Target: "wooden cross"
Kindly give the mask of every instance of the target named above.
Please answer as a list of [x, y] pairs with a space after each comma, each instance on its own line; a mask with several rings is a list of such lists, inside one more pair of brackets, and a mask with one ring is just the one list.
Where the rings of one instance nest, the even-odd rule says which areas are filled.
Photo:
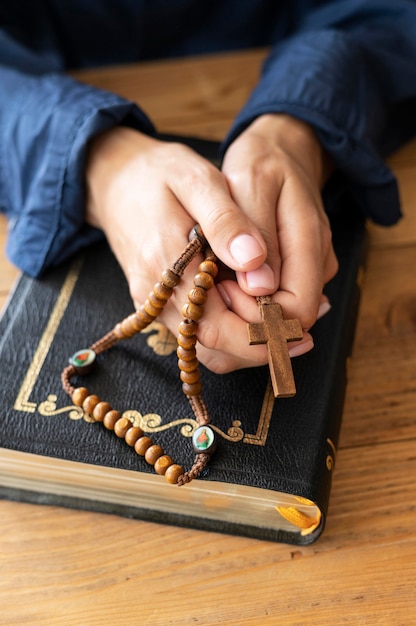
[[281, 306], [277, 303], [260, 301], [259, 305], [261, 316], [263, 321], [259, 323], [248, 323], [249, 345], [262, 344], [267, 344], [269, 365], [272, 384], [275, 397], [290, 397], [296, 394], [296, 390], [291, 363], [287, 347], [287, 342], [302, 339], [303, 334], [301, 325], [299, 320], [284, 320]]

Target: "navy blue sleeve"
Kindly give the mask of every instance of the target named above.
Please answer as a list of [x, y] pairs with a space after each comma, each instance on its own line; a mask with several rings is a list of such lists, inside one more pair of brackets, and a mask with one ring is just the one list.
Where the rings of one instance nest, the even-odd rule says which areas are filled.
[[[250, 99], [237, 118], [224, 144], [224, 148], [258, 116], [270, 112], [285, 112], [311, 124], [337, 167], [338, 189], [345, 185], [356, 197], [366, 215], [381, 224], [393, 224], [400, 216], [397, 185], [383, 158], [416, 131], [416, 0], [335, 0], [327, 3], [298, 2], [304, 6], [304, 17], [296, 25], [296, 33], [277, 42], [264, 66], [262, 76]], [[28, 274], [39, 276], [46, 267], [60, 262], [102, 234], [84, 223], [84, 169], [86, 148], [91, 137], [118, 124], [125, 124], [148, 133], [154, 132], [151, 122], [136, 105], [113, 94], [78, 83], [65, 74], [65, 62], [59, 55], [55, 29], [48, 26], [47, 14], [24, 34], [36, 39], [36, 55], [23, 45], [24, 36], [12, 38], [5, 30], [0, 30], [0, 210], [9, 217], [8, 257]], [[310, 11], [310, 5], [322, 4], [322, 9]], [[253, 26], [246, 20], [243, 27], [249, 29]], [[240, 12], [247, 3], [239, 3]]]
[[399, 197], [395, 178], [383, 161], [386, 154], [412, 135], [416, 130], [416, 2], [408, 0], [382, 1], [345, 0], [331, 3], [320, 10], [309, 14], [298, 33], [276, 45], [265, 63], [261, 79], [248, 102], [237, 118], [225, 142], [224, 149], [258, 116], [270, 112], [287, 113], [312, 125], [320, 141], [331, 156], [338, 171], [338, 179], [352, 192], [365, 214], [377, 223], [387, 225], [392, 224], [400, 218]]
[[[149, 133], [154, 132], [152, 124], [136, 105], [113, 94], [84, 85], [61, 73], [54, 58], [35, 55], [5, 35], [0, 33], [0, 210], [7, 214], [9, 231], [6, 252], [11, 261], [31, 276], [38, 276], [49, 266], [58, 264], [78, 250], [101, 237], [101, 232], [84, 223], [84, 169], [86, 149], [90, 138], [118, 124], [125, 124]], [[8, 64], [12, 59], [13, 67]]]

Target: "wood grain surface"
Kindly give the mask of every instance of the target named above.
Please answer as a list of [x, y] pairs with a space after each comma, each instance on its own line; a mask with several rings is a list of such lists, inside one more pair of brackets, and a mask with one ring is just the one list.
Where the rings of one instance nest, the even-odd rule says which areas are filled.
[[[353, 354], [349, 366], [349, 378], [341, 439], [337, 456], [327, 529], [313, 546], [297, 547], [147, 523], [105, 515], [0, 500], [0, 625], [64, 626], [224, 625], [231, 626], [306, 625], [366, 625], [409, 626], [416, 623], [416, 533], [415, 528], [416, 478], [416, 140], [392, 157], [391, 164], [399, 179], [405, 216], [399, 225], [389, 229], [370, 226], [370, 253], [363, 281], [363, 293]], [[256, 51], [85, 72], [80, 79], [138, 100], [150, 112], [159, 130], [221, 139], [256, 80], [264, 51]], [[0, 259], [0, 297], [3, 304], [17, 273], [2, 255]], [[5, 220], [0, 218], [0, 243], [4, 247], [6, 232]]]

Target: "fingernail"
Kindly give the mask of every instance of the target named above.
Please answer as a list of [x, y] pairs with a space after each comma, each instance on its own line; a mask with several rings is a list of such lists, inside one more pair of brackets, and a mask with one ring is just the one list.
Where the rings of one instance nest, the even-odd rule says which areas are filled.
[[230, 244], [230, 253], [238, 265], [243, 266], [264, 255], [264, 251], [259, 242], [253, 237], [247, 234], [242, 234], [233, 239]]
[[327, 301], [323, 301], [319, 307], [318, 312], [317, 319], [319, 319], [325, 315], [327, 313], [328, 313], [331, 308], [331, 304]]
[[249, 289], [262, 289], [266, 291], [275, 290], [275, 279], [274, 274], [271, 268], [268, 264], [263, 264], [259, 269], [251, 271], [245, 273], [246, 281], [247, 285]]
[[217, 283], [216, 287], [221, 297], [228, 309], [231, 309], [231, 299], [223, 285], [221, 283]]
[[314, 346], [314, 344], [312, 340], [308, 340], [289, 349], [289, 354], [290, 358], [300, 356], [310, 351]]

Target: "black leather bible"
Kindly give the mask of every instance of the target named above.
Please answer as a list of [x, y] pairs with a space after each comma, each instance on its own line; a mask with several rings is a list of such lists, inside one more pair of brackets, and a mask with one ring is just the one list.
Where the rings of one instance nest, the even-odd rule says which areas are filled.
[[[267, 366], [219, 376], [202, 367], [203, 393], [220, 441], [218, 449], [201, 477], [182, 487], [170, 485], [124, 442], [100, 423], [92, 423], [79, 407], [73, 406], [61, 387], [60, 374], [70, 355], [92, 343], [133, 310], [127, 284], [116, 261], [105, 242], [93, 246], [67, 264], [47, 273], [40, 281], [21, 276], [0, 319], [0, 497], [25, 501], [88, 509], [152, 521], [296, 544], [307, 544], [317, 539], [323, 531], [327, 514], [346, 385], [346, 366], [352, 345], [360, 295], [358, 278], [365, 258], [366, 226], [351, 202], [331, 215], [335, 249], [340, 263], [339, 273], [325, 288], [333, 308], [311, 329], [316, 347], [308, 354], [292, 359], [297, 392], [293, 398], [274, 399]], [[181, 389], [176, 358], [176, 339], [160, 324], [156, 323], [131, 339], [120, 342], [101, 357], [97, 369], [86, 377], [85, 386], [109, 402], [160, 444], [176, 461], [188, 469], [193, 459], [191, 436], [196, 425], [191, 408]], [[217, 144], [195, 141], [190, 144], [209, 156], [216, 155]]]

